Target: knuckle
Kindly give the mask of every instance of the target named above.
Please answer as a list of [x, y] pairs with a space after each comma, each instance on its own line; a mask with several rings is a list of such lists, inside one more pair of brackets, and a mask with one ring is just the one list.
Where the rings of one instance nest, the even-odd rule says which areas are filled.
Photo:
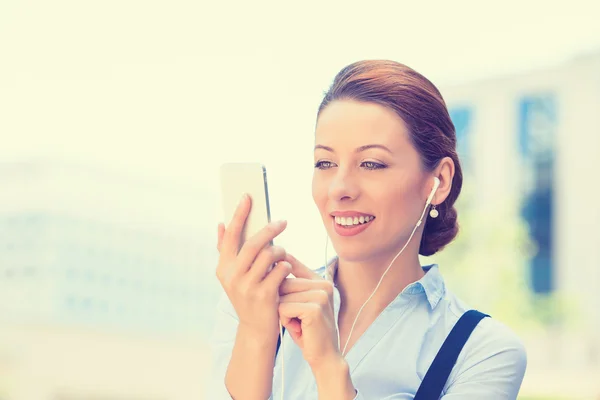
[[256, 253], [256, 258], [253, 262], [253, 264], [269, 262], [271, 258], [270, 250], [267, 248], [262, 248], [264, 249], [257, 250]]
[[270, 260], [273, 260], [275, 257], [275, 251], [274, 247], [267, 247], [262, 250], [263, 255], [264, 254], [266, 255], [264, 256]]
[[278, 246], [272, 246], [265, 250], [268, 251], [268, 256], [269, 260], [273, 262], [278, 261], [285, 257], [285, 251], [282, 247]]
[[253, 252], [257, 252], [261, 249], [260, 248], [259, 244], [256, 239], [253, 238], [249, 240], [243, 245], [247, 249]]
[[286, 269], [286, 267], [283, 262], [279, 262], [275, 264], [272, 271], [276, 271], [276, 273], [281, 274], [279, 273], [284, 273]]
[[329, 297], [328, 293], [324, 290], [318, 290], [318, 301], [320, 305], [325, 305], [329, 304]]
[[334, 286], [332, 282], [325, 280], [322, 282], [323, 289], [329, 296], [333, 295], [334, 290]]
[[276, 259], [281, 260], [279, 259], [284, 259], [286, 255], [286, 251], [283, 247], [279, 246], [273, 246], [272, 249], [273, 255], [274, 255]]
[[280, 263], [282, 267], [281, 267], [287, 274], [291, 273], [292, 269], [292, 265], [288, 262], [284, 261]]

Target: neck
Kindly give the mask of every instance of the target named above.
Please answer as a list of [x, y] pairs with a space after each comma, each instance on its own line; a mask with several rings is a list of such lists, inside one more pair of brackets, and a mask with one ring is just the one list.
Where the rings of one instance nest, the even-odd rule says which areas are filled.
[[[339, 259], [336, 277], [336, 283], [340, 292], [342, 306], [345, 312], [355, 314], [374, 291], [382, 276], [397, 253], [381, 255], [366, 260], [354, 261]], [[377, 291], [370, 301], [368, 309], [381, 311], [408, 285], [422, 278], [425, 274], [418, 259], [418, 249], [411, 249], [412, 246], [408, 246], [403, 253], [394, 262], [383, 279]]]

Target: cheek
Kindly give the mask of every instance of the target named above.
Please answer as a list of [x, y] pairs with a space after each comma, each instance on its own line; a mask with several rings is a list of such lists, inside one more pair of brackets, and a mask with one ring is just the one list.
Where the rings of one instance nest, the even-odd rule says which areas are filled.
[[399, 224], [412, 224], [412, 222], [416, 223], [425, 204], [425, 199], [421, 202], [419, 189], [417, 185], [411, 185], [409, 186], [397, 187], [382, 193], [381, 194], [380, 198], [385, 206], [385, 212], [387, 216], [391, 221], [395, 221]]
[[313, 200], [315, 204], [318, 208], [320, 212], [323, 212], [326, 206], [327, 198], [327, 186], [323, 179], [313, 174], [312, 185], [312, 194]]

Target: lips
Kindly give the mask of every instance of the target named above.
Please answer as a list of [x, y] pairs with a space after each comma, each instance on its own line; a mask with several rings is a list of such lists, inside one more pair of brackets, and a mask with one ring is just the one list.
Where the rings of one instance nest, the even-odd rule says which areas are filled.
[[353, 211], [346, 211], [342, 212], [335, 212], [331, 213], [334, 230], [341, 236], [353, 236], [362, 232], [370, 226], [375, 218], [375, 216], [369, 214]]

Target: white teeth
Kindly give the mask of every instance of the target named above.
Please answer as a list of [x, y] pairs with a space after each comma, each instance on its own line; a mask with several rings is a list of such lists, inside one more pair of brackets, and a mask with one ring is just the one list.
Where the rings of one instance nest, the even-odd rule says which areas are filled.
[[375, 218], [372, 216], [348, 217], [343, 217], [335, 216], [334, 218], [336, 223], [343, 226], [351, 226], [366, 223], [370, 221]]

